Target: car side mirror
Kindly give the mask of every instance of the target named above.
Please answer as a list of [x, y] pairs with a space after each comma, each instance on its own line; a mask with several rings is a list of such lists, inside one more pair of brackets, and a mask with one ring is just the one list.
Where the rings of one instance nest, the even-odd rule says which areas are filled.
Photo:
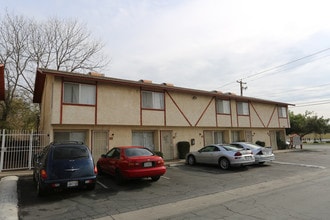
[[107, 155], [103, 154], [102, 153], [101, 158], [106, 158], [106, 156]]

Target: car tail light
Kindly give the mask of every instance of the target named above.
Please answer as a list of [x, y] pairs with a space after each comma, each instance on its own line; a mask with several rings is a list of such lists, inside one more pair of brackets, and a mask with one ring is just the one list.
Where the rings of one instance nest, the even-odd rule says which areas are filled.
[[85, 184], [89, 184], [94, 183], [94, 180], [85, 180]]
[[162, 160], [158, 160], [156, 165], [159, 166], [160, 166], [164, 165], [164, 161]]
[[47, 179], [47, 174], [46, 170], [42, 169], [41, 171], [40, 169], [40, 175], [42, 179]]
[[50, 185], [52, 186], [50, 187], [55, 188], [60, 187], [60, 184], [58, 183], [54, 183]]
[[237, 157], [242, 156], [241, 151], [240, 153], [239, 151], [235, 153], [234, 156]]
[[134, 161], [128, 161], [128, 166], [131, 167], [136, 167], [140, 165], [138, 162]]
[[97, 166], [94, 166], [94, 173], [97, 174], [98, 173]]

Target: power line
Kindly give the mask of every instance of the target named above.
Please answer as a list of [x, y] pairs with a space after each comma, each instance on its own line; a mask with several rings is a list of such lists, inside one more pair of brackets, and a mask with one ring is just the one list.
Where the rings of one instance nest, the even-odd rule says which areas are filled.
[[297, 104], [295, 106], [291, 106], [294, 108], [295, 107], [301, 107], [312, 106], [319, 105], [330, 104], [330, 100], [323, 100], [321, 101], [314, 101], [301, 103]]
[[[311, 54], [305, 56], [288, 62], [280, 65], [275, 66], [265, 70], [258, 72], [254, 74], [252, 74], [242, 79], [246, 79], [254, 77], [270, 71], [286, 66], [299, 61], [309, 58], [314, 56], [325, 52], [329, 50], [330, 50], [330, 48], [326, 48], [326, 49], [321, 50]], [[220, 87], [224, 87], [234, 83], [236, 82], [230, 82], [228, 83], [223, 85]], [[310, 62], [312, 62], [311, 60]]]
[[327, 48], [316, 52], [303, 57], [297, 59], [286, 63], [284, 64], [283, 64], [273, 67], [270, 68], [252, 75], [246, 77], [246, 78], [250, 78], [264, 73], [267, 72], [271, 71], [272, 70], [280, 68], [291, 64], [302, 60], [307, 58], [312, 57], [318, 54], [323, 53], [329, 50], [330, 50], [330, 48]]

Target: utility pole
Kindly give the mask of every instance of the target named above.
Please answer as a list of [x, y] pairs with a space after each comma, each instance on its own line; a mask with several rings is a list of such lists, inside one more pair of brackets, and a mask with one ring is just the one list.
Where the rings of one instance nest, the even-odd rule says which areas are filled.
[[240, 95], [243, 96], [243, 90], [245, 90], [249, 87], [245, 86], [246, 87], [242, 86], [247, 84], [247, 83], [242, 81], [242, 78], [241, 80], [236, 80], [238, 81], [236, 82], [240, 84]]

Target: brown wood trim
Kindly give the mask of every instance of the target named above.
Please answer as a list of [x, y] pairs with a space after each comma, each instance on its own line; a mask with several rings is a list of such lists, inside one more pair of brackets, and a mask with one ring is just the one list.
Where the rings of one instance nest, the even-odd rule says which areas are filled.
[[167, 90], [166, 92], [172, 101], [175, 105], [182, 115], [186, 120], [190, 126], [192, 126], [191, 122], [190, 122], [183, 112], [173, 98], [169, 93]]
[[[254, 110], [262, 124], [264, 128], [266, 127], [260, 116], [254, 106], [252, 102], [251, 105], [251, 106]], [[250, 118], [251, 118], [251, 117], [250, 116]]]
[[[215, 98], [216, 97], [212, 97], [209, 102], [208, 104], [200, 116], [195, 125], [195, 127], [196, 127], [201, 119], [205, 114], [206, 111], [212, 102]], [[216, 118], [217, 120], [217, 117]]]
[[248, 102], [249, 114], [249, 125], [250, 129], [252, 126], [252, 122], [251, 119], [252, 121], [251, 116], [251, 107], [249, 107], [253, 104], [250, 102]]
[[98, 84], [99, 86], [98, 82], [96, 82], [95, 89], [96, 90], [95, 93], [95, 107], [94, 109], [95, 113], [95, 117], [94, 121], [95, 120], [94, 124], [97, 125], [98, 123], [98, 107], [97, 109], [98, 103]]
[[61, 80], [62, 78], [61, 89], [61, 97], [60, 112], [60, 124], [62, 124], [63, 116], [63, 102], [64, 88], [64, 81], [62, 77]]
[[[272, 113], [267, 125], [267, 127], [268, 129], [271, 121], [271, 119], [272, 119], [277, 108], [277, 106], [275, 106]], [[278, 120], [278, 122], [279, 122], [279, 121]]]
[[0, 64], [0, 101], [5, 101], [5, 77], [4, 79], [5, 68], [4, 64]]
[[142, 116], [143, 118], [142, 113], [143, 115], [142, 106], [142, 90], [143, 90], [141, 86], [140, 89], [140, 126], [144, 125], [143, 124], [142, 121], [143, 123], [143, 119]]

